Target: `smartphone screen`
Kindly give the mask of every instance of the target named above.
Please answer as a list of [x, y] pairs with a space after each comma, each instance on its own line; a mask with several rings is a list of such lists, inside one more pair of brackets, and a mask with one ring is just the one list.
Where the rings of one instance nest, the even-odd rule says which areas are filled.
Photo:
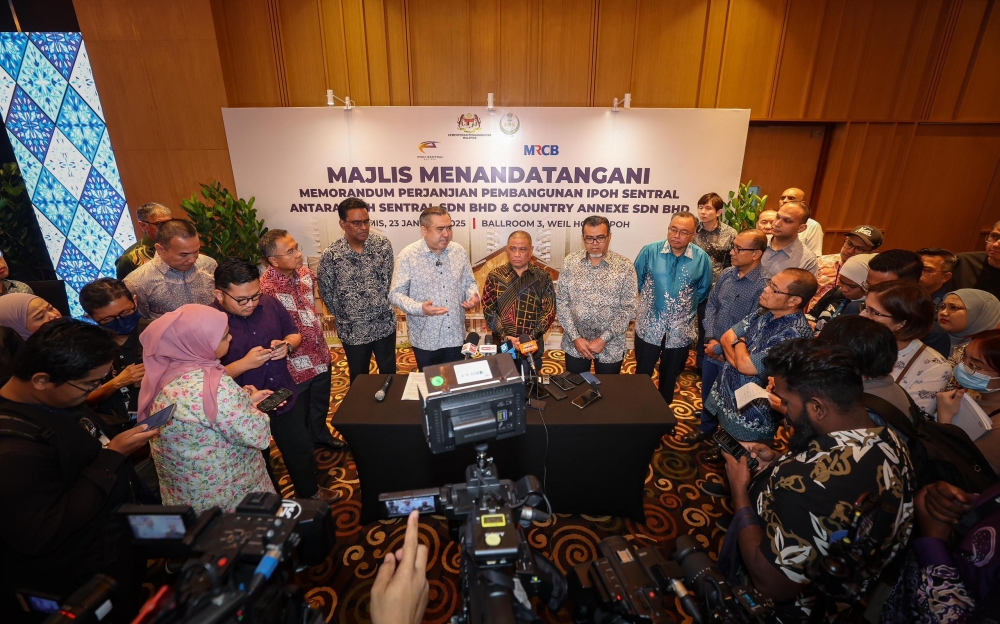
[[593, 390], [591, 390], [571, 401], [573, 402], [571, 403], [581, 409], [601, 398], [600, 394]]
[[380, 502], [383, 507], [383, 515], [388, 518], [397, 517], [405, 517], [415, 510], [422, 514], [432, 514], [438, 512], [438, 501], [440, 494], [440, 489], [425, 489], [406, 492], [380, 495]]
[[176, 404], [172, 404], [167, 407], [151, 415], [144, 420], [138, 423], [147, 425], [149, 429], [153, 429], [160, 428], [169, 422], [176, 407]]

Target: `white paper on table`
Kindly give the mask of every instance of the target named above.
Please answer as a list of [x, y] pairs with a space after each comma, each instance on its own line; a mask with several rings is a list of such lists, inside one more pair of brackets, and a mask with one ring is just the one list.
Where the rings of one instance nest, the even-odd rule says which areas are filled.
[[410, 372], [406, 377], [406, 381], [401, 400], [420, 400], [428, 394], [425, 377], [423, 373], [419, 372]]
[[741, 409], [753, 400], [760, 399], [767, 399], [769, 395], [765, 389], [755, 383], [751, 382], [735, 390], [734, 394], [737, 402], [737, 408]]

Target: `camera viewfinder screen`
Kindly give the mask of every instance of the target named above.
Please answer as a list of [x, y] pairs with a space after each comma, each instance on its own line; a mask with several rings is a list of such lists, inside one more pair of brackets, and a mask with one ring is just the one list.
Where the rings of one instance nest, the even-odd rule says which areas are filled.
[[404, 499], [388, 500], [385, 503], [388, 517], [393, 517], [408, 516], [412, 511], [416, 510], [422, 513], [431, 513], [436, 511], [435, 495], [428, 495]]
[[129, 515], [128, 520], [136, 539], [145, 540], [180, 539], [184, 537], [186, 530], [183, 519], [180, 515]]

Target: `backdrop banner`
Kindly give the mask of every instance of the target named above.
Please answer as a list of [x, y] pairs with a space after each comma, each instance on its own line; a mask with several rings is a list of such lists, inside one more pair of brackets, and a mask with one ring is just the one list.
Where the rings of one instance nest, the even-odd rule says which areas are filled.
[[288, 229], [308, 255], [316, 256], [341, 234], [336, 205], [348, 196], [360, 197], [370, 204], [374, 230], [388, 236], [396, 253], [420, 237], [419, 212], [435, 204], [448, 208], [454, 221], [454, 239], [469, 251], [474, 266], [502, 249], [510, 232], [524, 229], [533, 235], [536, 257], [558, 271], [566, 254], [581, 248], [581, 222], [590, 215], [603, 215], [612, 223], [612, 249], [633, 259], [644, 244], [666, 238], [671, 213], [696, 209], [698, 197], [713, 190], [725, 198], [739, 186], [750, 113], [747, 109], [675, 109], [541, 108], [406, 107], [238, 108], [223, 110], [231, 160], [239, 196], [256, 198], [255, 206], [268, 227]]

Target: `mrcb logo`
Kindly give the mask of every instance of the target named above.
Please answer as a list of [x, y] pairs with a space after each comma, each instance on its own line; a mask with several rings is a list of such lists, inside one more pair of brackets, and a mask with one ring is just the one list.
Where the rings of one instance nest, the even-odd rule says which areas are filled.
[[559, 155], [559, 145], [524, 145], [524, 156], [552, 156]]

